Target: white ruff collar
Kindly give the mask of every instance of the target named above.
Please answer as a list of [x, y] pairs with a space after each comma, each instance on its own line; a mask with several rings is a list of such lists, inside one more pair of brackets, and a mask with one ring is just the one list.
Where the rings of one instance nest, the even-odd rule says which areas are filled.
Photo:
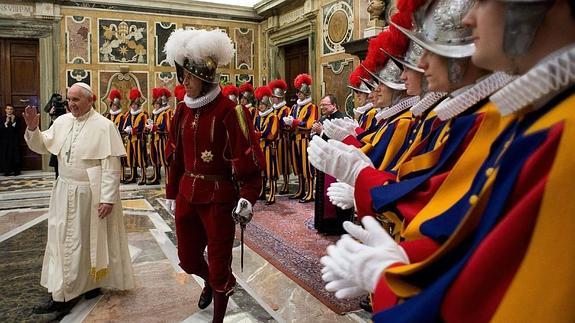
[[386, 109], [384, 109], [375, 116], [378, 122], [383, 119], [387, 119], [392, 117], [403, 111], [408, 109], [418, 102], [419, 102], [420, 98], [419, 96], [411, 96], [413, 97], [406, 98], [402, 100], [396, 104]]
[[575, 45], [571, 44], [546, 57], [538, 64], [526, 73], [515, 80], [493, 95], [489, 98], [497, 107], [503, 116], [511, 114], [531, 105], [537, 108], [543, 105], [555, 95], [559, 93], [571, 85], [575, 82]]
[[273, 108], [276, 109], [280, 109], [286, 105], [286, 101], [285, 100], [281, 102], [280, 102], [276, 105], [277, 104], [273, 104]]
[[356, 114], [360, 115], [366, 112], [372, 108], [374, 106], [372, 102], [369, 102], [363, 106], [357, 108], [353, 110], [354, 112], [354, 114]]
[[221, 91], [219, 86], [213, 86], [215, 87], [206, 94], [206, 95], [196, 98], [191, 98], [186, 95], [184, 98], [184, 101], [187, 107], [194, 109], [199, 108], [206, 105], [211, 102], [217, 97], [220, 92]]
[[165, 106], [161, 108], [156, 110], [155, 108], [152, 112], [154, 115], [157, 115], [166, 110], [170, 107], [169, 106]]
[[297, 103], [297, 105], [300, 107], [302, 107], [306, 105], [312, 101], [311, 97], [309, 97], [301, 101], [298, 98]]
[[117, 115], [121, 113], [121, 110], [120, 109], [115, 111], [114, 111], [110, 109], [109, 112], [111, 115]]
[[496, 72], [480, 80], [472, 86], [452, 98], [448, 98], [442, 101], [434, 110], [440, 120], [445, 121], [450, 119], [462, 113], [480, 101], [486, 98], [496, 91], [500, 89], [515, 78], [503, 72]]
[[259, 115], [260, 117], [264, 117], [268, 115], [273, 111], [275, 110], [273, 109], [275, 108], [271, 107], [266, 110], [262, 112], [260, 110]]
[[140, 113], [141, 111], [142, 113], [142, 108], [137, 109], [139, 110], [133, 111], [135, 110], [130, 110], [131, 115], [136, 115]]
[[425, 95], [422, 99], [410, 108], [410, 110], [415, 117], [419, 117], [420, 116], [432, 106], [447, 95], [447, 93], [445, 92], [430, 92]]

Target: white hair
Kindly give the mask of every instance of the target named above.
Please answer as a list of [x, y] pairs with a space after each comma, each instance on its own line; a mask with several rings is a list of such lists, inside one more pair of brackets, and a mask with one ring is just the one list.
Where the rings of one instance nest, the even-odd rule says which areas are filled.
[[88, 84], [81, 82], [76, 82], [78, 83], [74, 83], [71, 87], [76, 86], [78, 86], [82, 88], [82, 91], [86, 97], [93, 98], [93, 93], [92, 89]]

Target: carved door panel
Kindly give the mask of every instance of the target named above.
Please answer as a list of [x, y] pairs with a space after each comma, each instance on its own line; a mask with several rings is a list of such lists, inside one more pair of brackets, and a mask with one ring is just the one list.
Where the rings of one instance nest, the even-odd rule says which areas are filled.
[[309, 73], [309, 52], [308, 41], [306, 38], [305, 40], [285, 46], [284, 48], [286, 81], [288, 85], [288, 90], [286, 94], [286, 98], [287, 104], [291, 107], [297, 101], [296, 90], [293, 86], [293, 81], [298, 74], [305, 73]]
[[[22, 139], [25, 128], [22, 113], [27, 104], [39, 106], [39, 72], [38, 57], [39, 47], [38, 40], [24, 39], [0, 39], [0, 105], [4, 115], [4, 108], [6, 104], [12, 104], [15, 110], [16, 115], [22, 124], [20, 128], [22, 132]], [[20, 152], [22, 156], [22, 170], [38, 170], [42, 169], [42, 160], [41, 156], [29, 150], [24, 140], [22, 140]]]

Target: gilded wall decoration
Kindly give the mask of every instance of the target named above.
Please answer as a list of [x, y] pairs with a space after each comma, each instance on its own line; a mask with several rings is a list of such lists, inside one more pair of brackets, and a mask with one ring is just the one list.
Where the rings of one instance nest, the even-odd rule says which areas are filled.
[[75, 69], [71, 70], [66, 70], [66, 87], [69, 88], [74, 84], [80, 82], [86, 83], [87, 84], [91, 86], [91, 72], [90, 70], [78, 69]]
[[254, 45], [254, 30], [245, 28], [235, 28], [234, 30], [235, 46], [236, 50], [235, 55], [236, 69], [253, 69]]
[[168, 22], [156, 22], [155, 27], [155, 39], [156, 65], [161, 66], [170, 66], [166, 59], [166, 55], [164, 51], [165, 44], [167, 40], [171, 34], [176, 28], [176, 24]]
[[351, 40], [354, 26], [352, 4], [350, 0], [346, 1], [339, 1], [331, 4], [323, 8], [323, 20], [322, 29], [323, 33], [322, 50], [322, 55], [327, 55], [345, 51], [341, 44]]
[[99, 63], [122, 63], [147, 64], [147, 33], [148, 31], [147, 22], [143, 21], [111, 20], [113, 19], [98, 19], [99, 32], [98, 37], [99, 59]]
[[65, 20], [65, 38], [66, 58], [66, 62], [70, 64], [91, 64], [90, 45], [92, 37], [91, 30], [91, 17], [75, 16], [67, 16]]
[[236, 74], [235, 76], [235, 80], [236, 86], [239, 86], [244, 83], [247, 82], [254, 84], [254, 76], [251, 74]]
[[[349, 76], [353, 70], [353, 58], [344, 60], [339, 60], [322, 64], [322, 85], [323, 91], [322, 95], [328, 94], [330, 93], [336, 96], [338, 102], [341, 108], [345, 107], [345, 111], [349, 115], [353, 115], [353, 92], [346, 86]], [[351, 100], [348, 98], [351, 94]]]
[[109, 102], [108, 97], [112, 88], [115, 88], [119, 90], [122, 96], [121, 106], [123, 111], [128, 111], [129, 107], [129, 92], [134, 87], [138, 88], [142, 93], [143, 99], [143, 107], [145, 111], [150, 111], [147, 98], [149, 86], [148, 85], [148, 72], [131, 72], [125, 73], [110, 71], [100, 71], [99, 75], [100, 95], [99, 99], [100, 101], [100, 112], [105, 111], [109, 109]]

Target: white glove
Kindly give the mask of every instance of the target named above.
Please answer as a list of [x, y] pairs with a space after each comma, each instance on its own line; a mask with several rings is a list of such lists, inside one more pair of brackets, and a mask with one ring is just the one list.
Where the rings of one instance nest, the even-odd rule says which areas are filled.
[[124, 132], [127, 134], [132, 134], [132, 127], [130, 126], [128, 126], [124, 128]]
[[354, 207], [354, 187], [346, 183], [340, 182], [335, 182], [330, 185], [327, 190], [327, 194], [332, 204], [340, 208], [345, 210], [350, 209]]
[[148, 124], [147, 126], [146, 124], [146, 129], [150, 130], [150, 132], [153, 128], [153, 124]]
[[152, 126], [154, 123], [153, 119], [147, 119], [147, 125]]
[[286, 116], [288, 117], [283, 117], [282, 119], [285, 125], [286, 125], [291, 127], [293, 123], [294, 119], [292, 116]]
[[233, 211], [233, 215], [234, 219], [235, 222], [241, 224], [239, 225], [244, 225], [250, 222], [252, 218], [253, 214], [252, 205], [249, 201], [243, 198], [240, 198], [236, 206]]
[[[335, 124], [335, 122], [331, 120], [325, 120], [323, 124], [324, 130], [324, 134], [330, 138], [331, 139], [337, 140], [339, 141], [343, 141], [346, 137], [351, 135], [355, 137], [356, 133], [352, 130], [351, 132], [346, 129]], [[336, 119], [334, 120], [338, 120], [340, 119]]]
[[166, 199], [166, 206], [168, 210], [172, 213], [175, 213], [176, 205], [176, 201], [172, 199]]
[[[368, 216], [361, 219], [365, 229], [346, 221], [343, 228], [351, 235], [343, 235], [336, 245], [329, 246], [327, 250], [328, 255], [321, 258], [321, 263], [328, 267], [327, 272], [332, 272], [348, 283], [339, 282], [335, 279], [325, 287], [336, 291], [336, 297], [341, 290], [352, 288], [362, 289], [370, 293], [374, 291], [383, 271], [391, 265], [395, 263], [409, 264], [409, 260], [405, 252], [373, 217]], [[363, 241], [363, 244], [355, 240]], [[354, 286], [350, 286], [353, 282]]]
[[357, 129], [360, 128], [360, 127], [357, 121], [346, 117], [346, 118], [335, 119], [331, 121], [336, 125], [343, 128], [347, 131], [351, 133], [355, 136], [357, 133]]
[[348, 184], [354, 186], [360, 171], [369, 166], [373, 167], [371, 160], [362, 152], [358, 148], [333, 140], [325, 141], [316, 135], [311, 141], [307, 149], [309, 162], [317, 169], [334, 177], [340, 181]]

